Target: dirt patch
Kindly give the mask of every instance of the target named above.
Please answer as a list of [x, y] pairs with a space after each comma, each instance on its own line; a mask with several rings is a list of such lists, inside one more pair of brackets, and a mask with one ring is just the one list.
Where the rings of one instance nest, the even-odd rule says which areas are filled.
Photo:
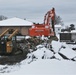
[[20, 54], [18, 55], [6, 56], [1, 56], [0, 59], [0, 64], [2, 65], [9, 64], [7, 65], [12, 65], [20, 62], [25, 59], [26, 59], [26, 54]]

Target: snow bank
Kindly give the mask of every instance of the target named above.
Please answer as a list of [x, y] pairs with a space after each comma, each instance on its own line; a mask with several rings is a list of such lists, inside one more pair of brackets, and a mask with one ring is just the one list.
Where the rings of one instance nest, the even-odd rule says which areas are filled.
[[38, 59], [42, 59], [44, 56], [45, 60], [47, 58], [51, 58], [53, 56], [53, 52], [52, 52], [48, 49], [44, 47], [42, 48], [40, 48], [33, 52], [27, 55], [28, 59], [29, 57], [33, 58], [33, 56]]
[[[57, 41], [52, 41], [52, 45], [54, 52], [56, 52], [58, 54], [54, 54], [56, 55], [54, 56], [60, 59], [61, 59], [60, 55], [58, 53], [60, 53], [67, 57], [67, 58], [71, 59], [75, 57], [76, 56], [76, 52], [73, 50], [72, 50], [71, 46], [66, 44], [67, 43], [61, 43]], [[65, 48], [64, 49], [64, 47], [65, 47]]]
[[67, 57], [67, 58], [71, 59], [75, 57], [76, 56], [76, 52], [69, 48], [64, 48], [66, 49], [61, 49], [59, 53], [61, 53]]
[[55, 56], [55, 58], [60, 60], [64, 59], [57, 53], [53, 55]]
[[61, 47], [62, 45], [63, 44], [58, 41], [52, 41], [52, 45], [54, 52], [56, 52], [57, 53]]
[[2, 75], [6, 73], [18, 71], [20, 66], [20, 64], [15, 64], [17, 65], [0, 65], [0, 75]]

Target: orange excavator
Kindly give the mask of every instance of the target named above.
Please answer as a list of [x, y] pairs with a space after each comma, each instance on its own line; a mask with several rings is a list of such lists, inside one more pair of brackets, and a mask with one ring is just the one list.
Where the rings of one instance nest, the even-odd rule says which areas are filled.
[[29, 30], [29, 35], [32, 36], [43, 36], [41, 35], [48, 36], [55, 36], [55, 30], [54, 26], [55, 22], [55, 8], [53, 8], [45, 14], [44, 19], [44, 23], [42, 24], [34, 24]]

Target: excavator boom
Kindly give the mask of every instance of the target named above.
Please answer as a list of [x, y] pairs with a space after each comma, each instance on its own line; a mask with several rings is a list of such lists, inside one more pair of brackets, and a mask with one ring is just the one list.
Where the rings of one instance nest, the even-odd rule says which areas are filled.
[[9, 28], [7, 29], [1, 34], [0, 33], [0, 37], [2, 37], [8, 32]]
[[55, 9], [53, 7], [52, 10], [50, 10], [45, 14], [44, 19], [44, 24], [47, 25], [52, 25], [51, 21], [54, 21], [55, 19]]
[[17, 34], [18, 30], [17, 28], [8, 38], [10, 40], [13, 36]]

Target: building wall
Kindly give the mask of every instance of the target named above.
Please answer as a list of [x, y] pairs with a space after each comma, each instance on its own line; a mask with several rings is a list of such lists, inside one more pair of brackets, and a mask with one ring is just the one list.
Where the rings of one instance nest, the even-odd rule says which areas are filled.
[[21, 27], [21, 30], [20, 30], [23, 36], [24, 35], [29, 35], [29, 28], [31, 27]]
[[55, 27], [55, 32], [58, 33], [61, 31], [61, 27]]
[[13, 30], [18, 29], [21, 34], [24, 35], [29, 35], [29, 28], [32, 26], [27, 27], [23, 26], [10, 26], [12, 27], [8, 26], [1, 26], [0, 29], [0, 34], [5, 31], [5, 30], [9, 28], [10, 29], [15, 29]]

